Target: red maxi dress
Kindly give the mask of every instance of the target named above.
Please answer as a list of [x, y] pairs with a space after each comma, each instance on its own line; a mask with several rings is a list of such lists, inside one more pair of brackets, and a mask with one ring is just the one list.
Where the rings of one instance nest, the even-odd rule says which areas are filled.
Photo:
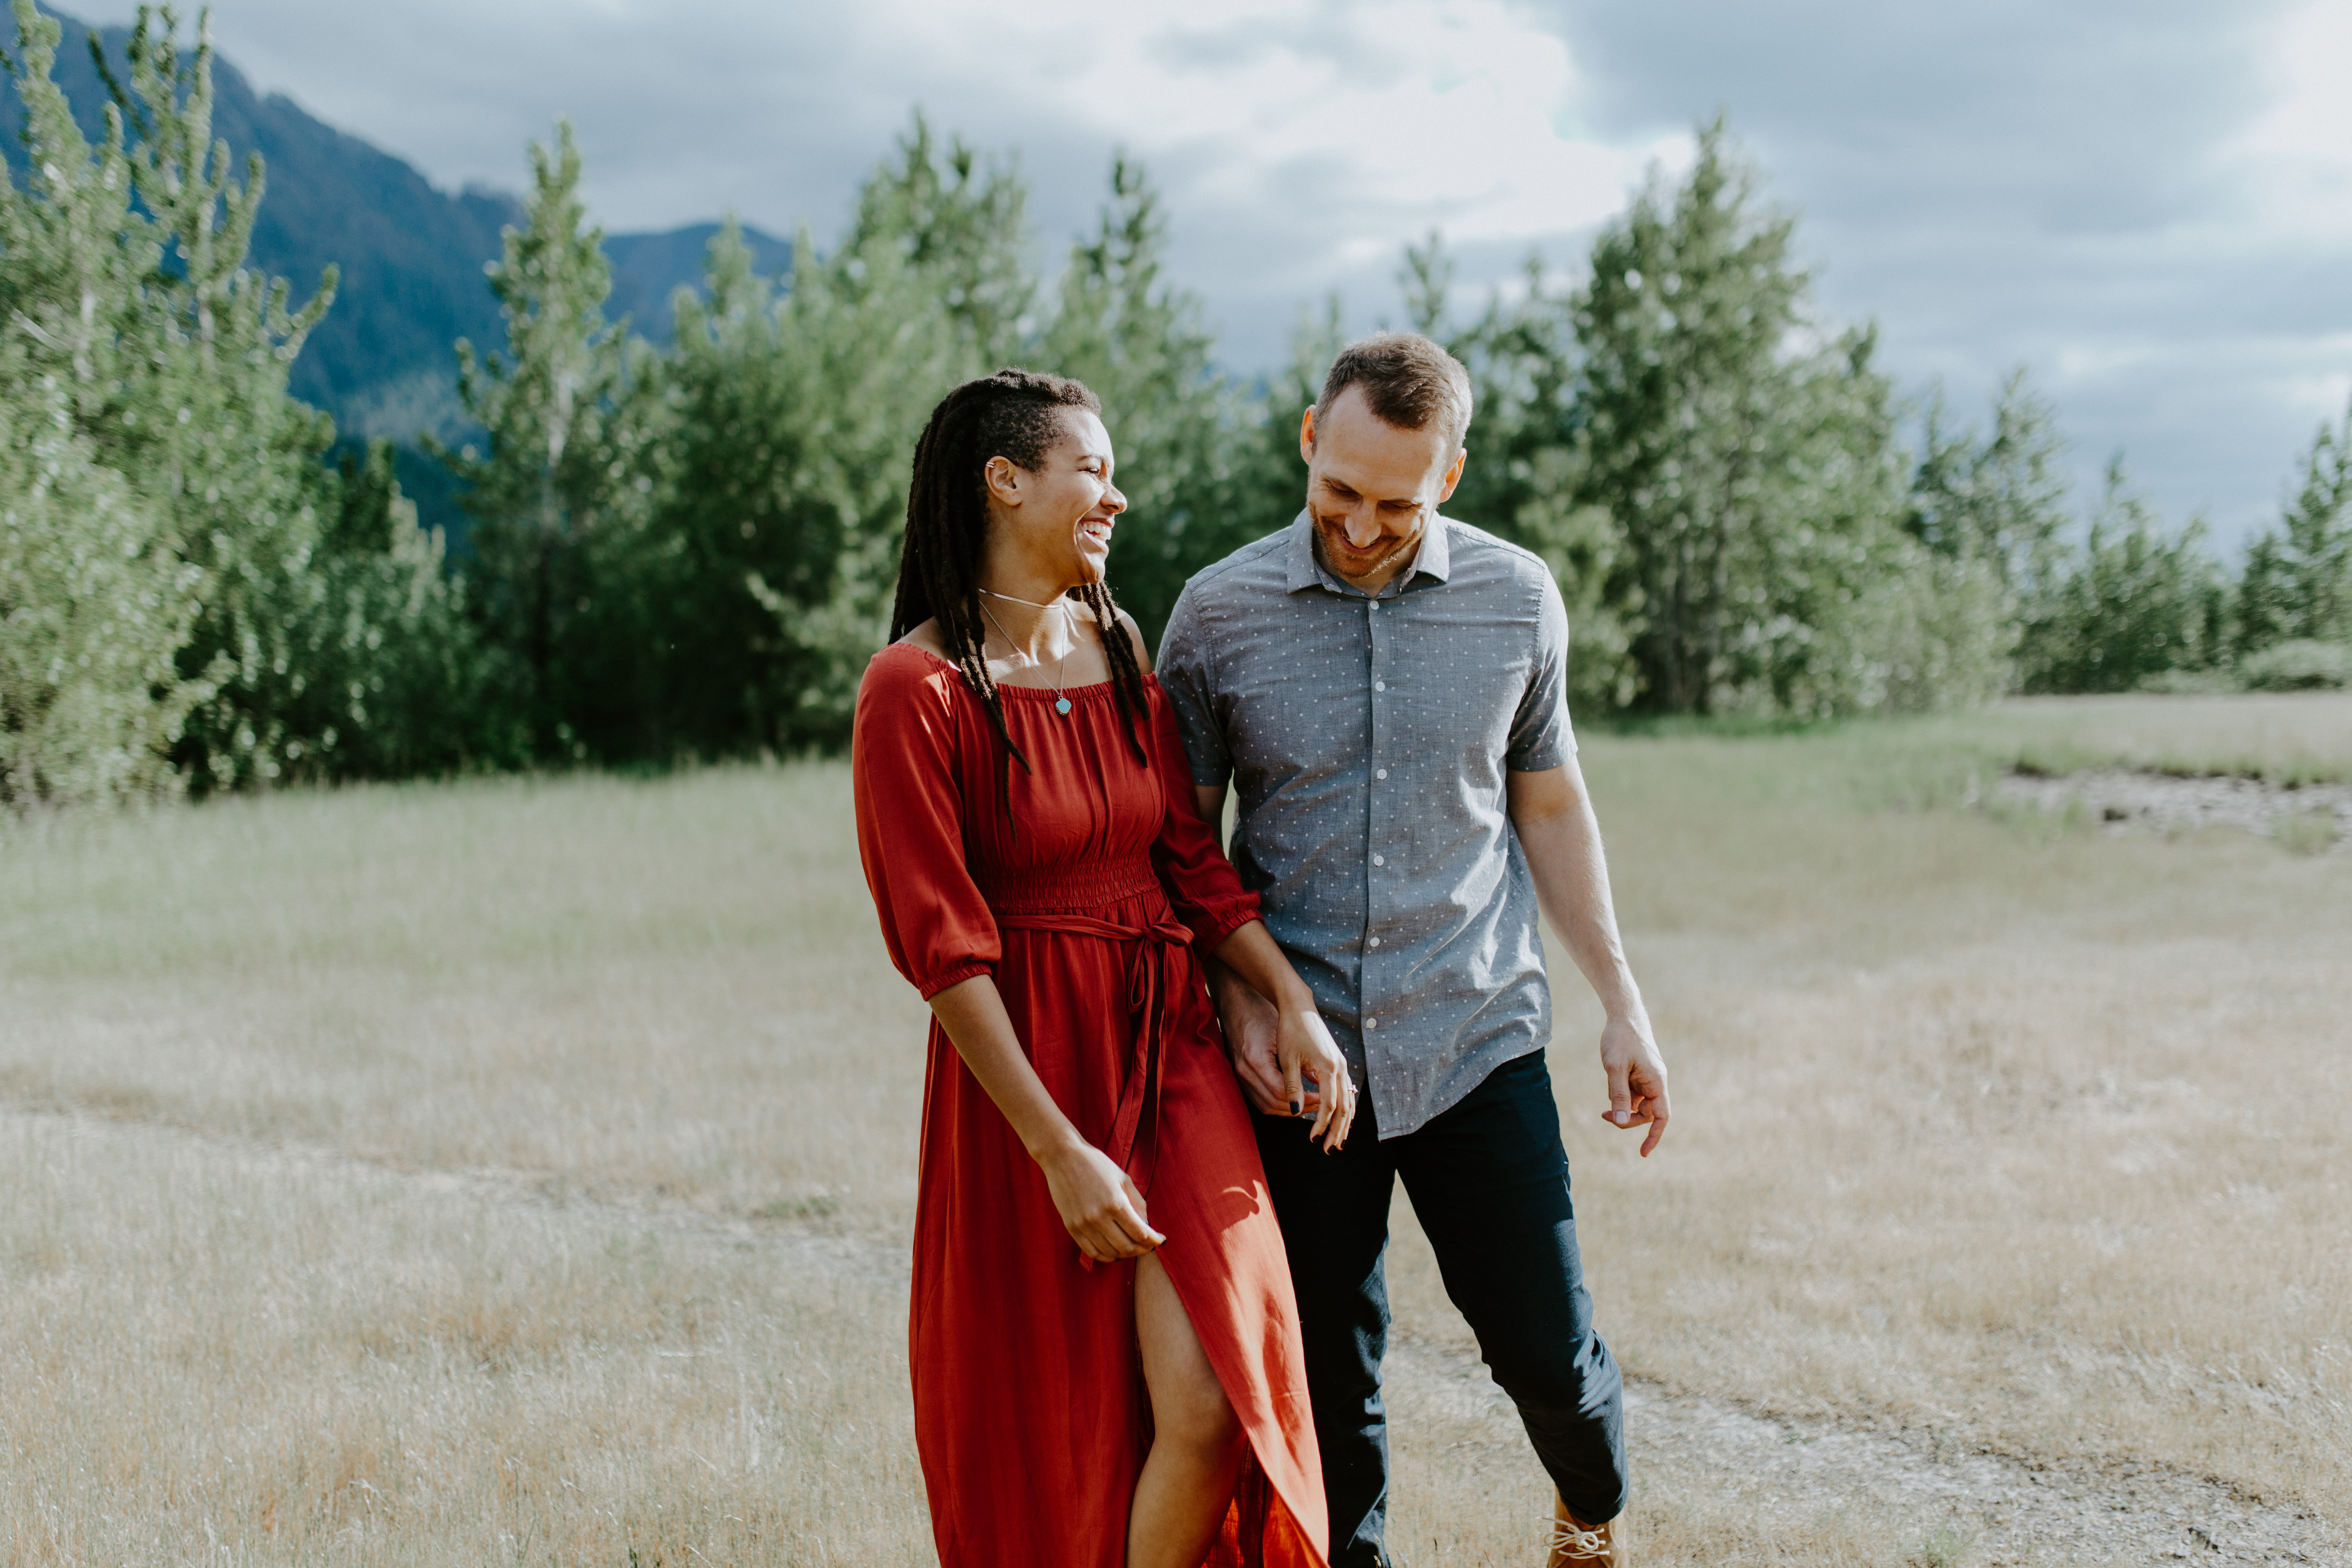
[[[858, 695], [852, 753], [860, 850], [892, 961], [926, 998], [974, 975], [992, 974], [1038, 1077], [1079, 1132], [1130, 1173], [1165, 1243], [1158, 1253], [1246, 1435], [1252, 1454], [1210, 1563], [1323, 1568], [1328, 1526], [1294, 1296], [1249, 1118], [1223, 1050], [1198, 960], [1259, 912], [1196, 812], [1171, 714], [1155, 680], [1139, 732], [1151, 765], [1135, 761], [1110, 683], [1070, 689], [1065, 716], [1050, 690], [1000, 687], [1006, 725], [1034, 773], [1013, 765], [1008, 818], [1002, 751], [984, 708], [949, 662], [900, 643], [875, 656]], [[940, 1558], [946, 1568], [1122, 1568], [1131, 1494], [1151, 1436], [1134, 1320], [1135, 1264], [1091, 1265], [1065, 1230], [1043, 1174], [936, 1021], [929, 1033], [908, 1338], [917, 1435]]]

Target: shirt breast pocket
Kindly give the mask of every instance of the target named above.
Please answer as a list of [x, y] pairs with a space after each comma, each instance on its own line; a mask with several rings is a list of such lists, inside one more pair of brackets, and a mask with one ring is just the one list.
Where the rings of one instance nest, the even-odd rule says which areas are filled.
[[1475, 786], [1500, 787], [1513, 726], [1527, 692], [1533, 665], [1525, 626], [1458, 625], [1437, 628], [1403, 688], [1413, 694], [1396, 738], [1400, 754], [1416, 767], [1436, 767]]

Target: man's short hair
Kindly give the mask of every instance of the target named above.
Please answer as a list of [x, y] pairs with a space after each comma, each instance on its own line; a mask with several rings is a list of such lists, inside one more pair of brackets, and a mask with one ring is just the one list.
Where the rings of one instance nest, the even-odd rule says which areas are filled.
[[1416, 331], [1383, 331], [1355, 342], [1341, 351], [1328, 372], [1315, 410], [1318, 426], [1348, 387], [1361, 385], [1372, 412], [1385, 423], [1401, 429], [1420, 430], [1439, 420], [1450, 450], [1460, 447], [1472, 416], [1472, 389], [1467, 369], [1441, 345]]

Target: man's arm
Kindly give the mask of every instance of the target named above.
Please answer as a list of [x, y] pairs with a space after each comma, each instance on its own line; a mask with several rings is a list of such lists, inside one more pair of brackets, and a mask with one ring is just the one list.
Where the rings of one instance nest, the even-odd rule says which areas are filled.
[[1510, 772], [1506, 775], [1508, 813], [1530, 867], [1540, 910], [1601, 1000], [1608, 1017], [1600, 1044], [1611, 1101], [1603, 1118], [1618, 1127], [1650, 1126], [1640, 1152], [1645, 1158], [1658, 1145], [1669, 1117], [1666, 1074], [1640, 993], [1625, 958], [1614, 915], [1601, 835], [1576, 759], [1572, 752], [1562, 765], [1540, 772]]

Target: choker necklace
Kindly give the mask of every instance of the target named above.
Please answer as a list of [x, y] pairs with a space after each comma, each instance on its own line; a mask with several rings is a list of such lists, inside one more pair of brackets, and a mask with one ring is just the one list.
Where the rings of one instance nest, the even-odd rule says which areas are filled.
[[[1066, 673], [1068, 652], [1066, 647], [1058, 666], [1053, 686], [1055, 695], [1054, 709], [1057, 714], [1066, 716], [1072, 710], [1073, 705], [1065, 693], [1060, 679]], [[1019, 651], [1019, 646], [986, 605], [982, 605], [981, 608], [989, 621], [1014, 651]], [[1075, 645], [1075, 626], [1066, 630], [1071, 646]], [[1009, 595], [996, 595], [985, 589], [977, 590], [991, 596], [1010, 599]], [[1053, 608], [1053, 605], [1033, 605], [1042, 610]], [[1033, 602], [1016, 599], [1010, 602], [1029, 604]], [[1042, 669], [1041, 660], [1035, 667]], [[1064, 605], [1066, 616], [1066, 602]]]
[[988, 596], [1040, 609], [1066, 608], [1068, 602], [1066, 597], [1052, 602], [1042, 604], [1005, 595], [981, 587], [976, 591]]

